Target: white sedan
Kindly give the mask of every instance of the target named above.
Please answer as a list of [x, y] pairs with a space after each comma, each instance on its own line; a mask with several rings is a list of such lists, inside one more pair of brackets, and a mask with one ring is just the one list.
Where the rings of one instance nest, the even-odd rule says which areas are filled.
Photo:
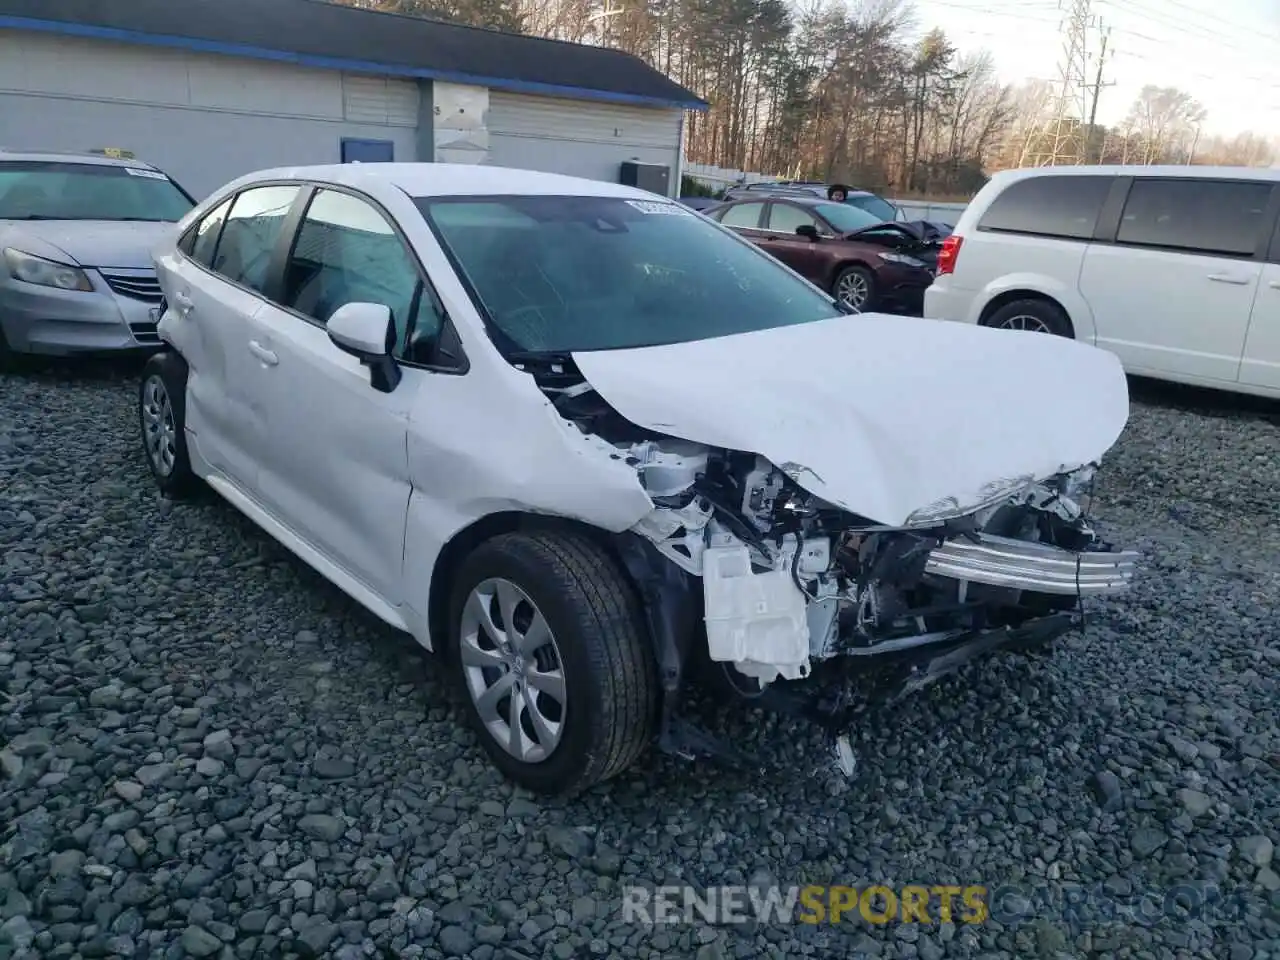
[[[830, 297], [728, 230], [676, 203], [624, 186], [523, 171], [440, 163], [287, 168], [241, 177], [199, 205], [155, 256], [165, 299], [158, 330], [167, 348], [147, 364], [140, 388], [143, 447], [160, 490], [177, 497], [205, 483], [378, 617], [438, 652], [468, 696], [469, 715], [492, 761], [511, 779], [537, 791], [573, 793], [628, 768], [655, 738], [667, 748], [733, 752], [680, 717], [680, 694], [692, 673], [743, 696], [829, 705], [828, 686], [862, 665], [900, 665], [889, 688], [898, 696], [989, 650], [1049, 641], [1075, 624], [1080, 598], [1126, 589], [1136, 557], [1098, 540], [1081, 500], [1099, 460], [1125, 427], [1127, 384], [1114, 356], [1068, 340], [901, 317], [843, 314]], [[1027, 401], [1058, 385], [1075, 399], [1068, 404]], [[835, 729], [848, 718], [831, 709], [817, 713]]]

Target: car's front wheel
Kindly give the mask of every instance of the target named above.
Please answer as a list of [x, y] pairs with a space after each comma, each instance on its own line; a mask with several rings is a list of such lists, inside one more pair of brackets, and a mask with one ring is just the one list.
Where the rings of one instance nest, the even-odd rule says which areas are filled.
[[508, 779], [541, 794], [572, 794], [622, 772], [638, 758], [651, 739], [657, 703], [656, 669], [637, 595], [613, 557], [585, 536], [567, 530], [504, 534], [480, 545], [463, 563], [454, 582], [451, 609], [450, 659], [465, 696], [468, 716], [491, 760]]
[[143, 367], [139, 395], [139, 419], [144, 453], [151, 472], [160, 491], [167, 497], [177, 499], [195, 493], [200, 481], [191, 468], [185, 434], [185, 394], [188, 368], [184, 359], [174, 351], [165, 351], [151, 356]]
[[844, 267], [837, 275], [833, 283], [833, 295], [839, 301], [856, 312], [864, 312], [873, 309], [876, 296], [875, 276], [868, 268], [858, 265]]

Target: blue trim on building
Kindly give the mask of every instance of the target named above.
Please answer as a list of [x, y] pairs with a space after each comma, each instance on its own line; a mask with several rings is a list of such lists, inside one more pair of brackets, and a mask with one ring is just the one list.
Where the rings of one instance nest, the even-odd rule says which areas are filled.
[[24, 30], [76, 36], [294, 64], [308, 67], [394, 77], [430, 79], [436, 81], [482, 86], [519, 93], [645, 106], [706, 111], [710, 106], [702, 101], [675, 101], [628, 94], [510, 79], [486, 77], [455, 72], [296, 53], [251, 46], [184, 37], [144, 33], [107, 27], [0, 15], [0, 29]]

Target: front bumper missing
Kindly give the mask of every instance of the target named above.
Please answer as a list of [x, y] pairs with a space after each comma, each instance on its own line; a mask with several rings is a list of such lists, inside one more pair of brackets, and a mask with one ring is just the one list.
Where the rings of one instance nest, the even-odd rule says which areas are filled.
[[[823, 664], [837, 676], [824, 676], [826, 669], [806, 680], [771, 684], [750, 702], [763, 709], [789, 715], [815, 723], [826, 731], [842, 757], [850, 750], [848, 735], [867, 708], [893, 705], [983, 657], [1002, 651], [1030, 655], [1048, 650], [1056, 639], [1081, 623], [1080, 614], [1073, 611], [1043, 616], [1015, 627], [1001, 627], [971, 632], [946, 642], [894, 652], [874, 658], [876, 669], [868, 694], [855, 693], [855, 676], [869, 665], [867, 658], [837, 657]], [[731, 766], [762, 771], [765, 765], [681, 719], [674, 718], [659, 741], [662, 750], [688, 758], [705, 755]], [[813, 684], [823, 684], [824, 690], [813, 690]]]
[[925, 568], [926, 573], [958, 580], [1049, 594], [1073, 596], [1097, 596], [1121, 593], [1129, 588], [1140, 556], [1137, 552], [1115, 550], [1077, 553], [1051, 545], [978, 533], [973, 539], [953, 539], [932, 550]]

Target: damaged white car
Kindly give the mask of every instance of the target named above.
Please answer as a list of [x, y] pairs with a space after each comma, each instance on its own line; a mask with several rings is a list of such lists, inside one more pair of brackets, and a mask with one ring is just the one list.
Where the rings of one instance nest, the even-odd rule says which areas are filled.
[[166, 347], [144, 369], [139, 410], [144, 452], [162, 492], [175, 497], [206, 483], [370, 611], [444, 656], [485, 749], [507, 777], [540, 792], [573, 792], [625, 770], [653, 741], [682, 753], [717, 743], [680, 716], [681, 695], [695, 667], [746, 697], [781, 691], [836, 728], [845, 714], [829, 683], [872, 664], [896, 666], [898, 695], [990, 650], [1046, 643], [1076, 623], [1081, 598], [1126, 590], [1137, 556], [1099, 541], [1082, 508], [1096, 467], [1128, 419], [1127, 381], [1111, 354], [1069, 340], [900, 317], [843, 314], [829, 296], [731, 232], [676, 204], [624, 186], [514, 170], [438, 164], [383, 164], [270, 170], [231, 183], [197, 207], [155, 257], [164, 294], [158, 329]]

